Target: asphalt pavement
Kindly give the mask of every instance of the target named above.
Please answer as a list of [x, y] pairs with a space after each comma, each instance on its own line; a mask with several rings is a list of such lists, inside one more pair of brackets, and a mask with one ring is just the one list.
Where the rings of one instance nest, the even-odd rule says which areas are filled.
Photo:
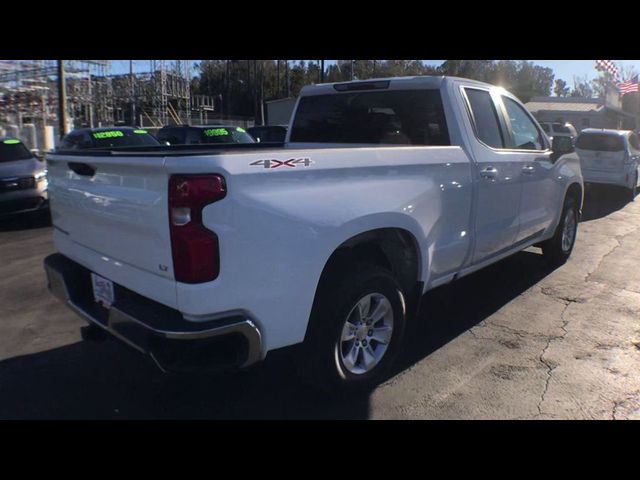
[[54, 251], [51, 226], [46, 215], [29, 215], [0, 221], [0, 419], [260, 419], [264, 418], [405, 419], [640, 419], [640, 199], [628, 204], [621, 192], [599, 187], [588, 192], [574, 252], [567, 264], [555, 270], [548, 269], [538, 249], [532, 248], [424, 296], [420, 316], [411, 328], [394, 376], [371, 393], [345, 396], [322, 396], [298, 380], [292, 360], [284, 353], [270, 354], [266, 362], [245, 371], [221, 375], [174, 375], [161, 373], [149, 359], [112, 338], [102, 342], [82, 341], [79, 330], [85, 323], [48, 293], [41, 260]]

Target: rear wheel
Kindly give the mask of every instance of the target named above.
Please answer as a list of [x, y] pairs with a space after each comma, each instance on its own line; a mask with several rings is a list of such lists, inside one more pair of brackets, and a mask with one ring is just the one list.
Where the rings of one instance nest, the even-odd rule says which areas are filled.
[[575, 243], [579, 218], [579, 213], [577, 203], [575, 199], [571, 197], [566, 197], [559, 224], [553, 237], [542, 244], [543, 254], [551, 266], [557, 267], [565, 263], [571, 254]]
[[341, 281], [335, 282], [328, 279], [329, 284], [321, 285], [314, 306], [306, 340], [297, 364], [302, 375], [322, 390], [351, 389], [371, 389], [386, 378], [403, 338], [406, 317], [404, 297], [398, 284], [391, 272], [377, 266], [356, 264], [351, 273], [342, 276]]

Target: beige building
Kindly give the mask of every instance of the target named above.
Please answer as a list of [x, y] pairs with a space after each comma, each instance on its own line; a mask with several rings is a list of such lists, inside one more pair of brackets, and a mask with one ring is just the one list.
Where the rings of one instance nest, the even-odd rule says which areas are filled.
[[563, 97], [533, 97], [530, 102], [526, 103], [526, 106], [539, 122], [551, 122], [570, 123], [579, 131], [585, 128], [603, 128], [633, 130], [637, 131], [640, 127], [640, 118], [636, 115], [622, 110], [617, 99], [610, 97], [606, 99], [598, 98]]

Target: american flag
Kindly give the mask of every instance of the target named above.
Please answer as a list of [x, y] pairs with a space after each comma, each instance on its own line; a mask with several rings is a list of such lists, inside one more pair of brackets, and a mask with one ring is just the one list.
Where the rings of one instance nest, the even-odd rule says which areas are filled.
[[595, 65], [595, 69], [599, 71], [605, 71], [609, 73], [613, 76], [616, 81], [619, 81], [619, 71], [615, 64], [610, 60], [596, 60]]
[[636, 92], [639, 90], [638, 79], [638, 74], [631, 78], [631, 79], [619, 84], [618, 85], [619, 90], [622, 95], [632, 92]]

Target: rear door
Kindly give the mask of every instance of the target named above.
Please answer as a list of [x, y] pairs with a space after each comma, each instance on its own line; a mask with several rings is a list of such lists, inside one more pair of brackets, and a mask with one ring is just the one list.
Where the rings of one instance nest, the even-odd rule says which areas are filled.
[[473, 257], [473, 264], [498, 254], [513, 245], [519, 228], [518, 216], [521, 193], [520, 173], [518, 164], [509, 153], [507, 149], [508, 134], [506, 124], [496, 96], [487, 88], [462, 86], [475, 135], [471, 143], [476, 164], [478, 179], [475, 226], [476, 241]]
[[578, 138], [576, 142], [576, 151], [580, 159], [581, 169], [601, 172], [621, 172], [624, 167], [626, 149], [624, 137], [615, 133], [583, 132]]

